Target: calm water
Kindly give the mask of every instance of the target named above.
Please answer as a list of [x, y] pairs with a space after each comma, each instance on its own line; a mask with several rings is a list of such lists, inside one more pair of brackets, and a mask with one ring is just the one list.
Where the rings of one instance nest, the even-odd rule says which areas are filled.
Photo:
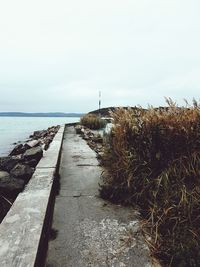
[[15, 117], [0, 117], [0, 156], [4, 156], [8, 154], [14, 146], [13, 143], [16, 142], [20, 141], [24, 141], [30, 137], [28, 136], [34, 132], [33, 131], [46, 129], [51, 126], [62, 125], [66, 123], [77, 122], [79, 121], [79, 118], [72, 117], [62, 117], [64, 118], [53, 117], [49, 118], [49, 117]]

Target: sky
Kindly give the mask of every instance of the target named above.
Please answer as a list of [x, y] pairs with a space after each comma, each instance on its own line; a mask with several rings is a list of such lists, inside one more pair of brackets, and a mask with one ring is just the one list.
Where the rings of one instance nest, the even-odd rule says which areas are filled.
[[165, 106], [165, 97], [170, 97], [179, 104], [183, 105], [183, 98], [191, 102], [193, 98], [199, 100], [200, 84], [200, 0], [86, 0], [7, 0], [0, 3], [0, 111], [45, 112], [87, 112], [98, 108], [98, 100], [99, 90], [102, 94], [102, 107], [115, 106], [131, 106], [140, 105], [145, 107], [149, 104], [156, 106]]

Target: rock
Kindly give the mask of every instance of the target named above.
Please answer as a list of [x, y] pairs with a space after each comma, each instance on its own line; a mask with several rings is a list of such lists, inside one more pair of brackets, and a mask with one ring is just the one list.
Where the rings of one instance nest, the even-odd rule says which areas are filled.
[[9, 179], [10, 177], [9, 173], [5, 171], [0, 171], [0, 180]]
[[38, 163], [38, 161], [34, 159], [29, 160], [31, 161], [25, 161], [24, 163], [30, 166], [31, 167], [35, 168]]
[[103, 143], [103, 139], [100, 135], [96, 135], [92, 137], [92, 141], [96, 143]]
[[102, 152], [98, 152], [97, 155], [97, 159], [102, 160], [104, 156], [104, 153]]
[[12, 194], [16, 194], [23, 190], [24, 185], [24, 181], [20, 179], [17, 179], [10, 177], [9, 173], [4, 171], [0, 171], [0, 190], [7, 193]]
[[52, 142], [53, 138], [52, 136], [49, 136], [45, 138], [44, 142], [45, 146], [44, 145], [44, 150], [47, 150], [48, 149], [51, 142]]
[[10, 175], [15, 178], [25, 180], [23, 181], [28, 181], [31, 177], [34, 171], [35, 170], [28, 165], [24, 164], [18, 164], [10, 171]]
[[75, 126], [76, 135], [77, 134], [83, 134], [84, 130], [81, 125], [79, 125]]
[[47, 136], [48, 132], [47, 130], [44, 130], [40, 131], [34, 131], [33, 135], [29, 137], [35, 137], [36, 139], [43, 138], [46, 136]]
[[44, 143], [48, 143], [52, 142], [53, 138], [53, 136], [49, 136], [44, 139]]
[[103, 149], [103, 145], [99, 143], [97, 143], [96, 148], [97, 152], [101, 152]]
[[10, 157], [6, 157], [0, 158], [0, 169], [6, 171], [10, 172], [15, 166], [16, 165], [20, 162], [22, 161], [20, 157], [14, 156]]
[[39, 146], [33, 148], [26, 150], [26, 151], [23, 156], [25, 160], [30, 160], [34, 159], [38, 161], [42, 158], [43, 154], [43, 151], [41, 147]]
[[49, 143], [48, 143], [44, 145], [44, 150], [46, 151], [49, 147]]
[[28, 149], [38, 146], [40, 142], [39, 140], [32, 140], [28, 141], [25, 145], [27, 148]]
[[52, 134], [55, 135], [58, 131], [60, 127], [61, 126], [51, 126], [53, 127], [49, 127], [47, 131], [50, 133], [48, 134]]
[[12, 156], [22, 154], [26, 151], [26, 149], [23, 144], [20, 144], [16, 146], [15, 147], [11, 152], [9, 155]]
[[87, 134], [84, 134], [82, 138], [87, 141], [91, 139], [90, 138]]

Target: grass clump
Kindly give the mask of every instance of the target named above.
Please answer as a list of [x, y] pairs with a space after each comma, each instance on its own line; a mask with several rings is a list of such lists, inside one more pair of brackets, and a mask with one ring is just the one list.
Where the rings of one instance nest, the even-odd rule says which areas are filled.
[[90, 129], [95, 130], [101, 129], [105, 127], [106, 125], [106, 121], [102, 119], [98, 116], [94, 114], [86, 114], [86, 115], [82, 117], [80, 121], [82, 125]]
[[159, 258], [164, 266], [200, 266], [200, 150], [200, 105], [195, 100], [192, 106], [179, 107], [168, 98], [169, 107], [162, 109], [155, 109], [151, 107], [147, 110], [140, 108], [134, 111], [132, 110], [119, 109], [112, 114], [114, 121], [114, 125], [111, 133], [110, 142], [104, 155], [104, 163], [106, 166], [107, 174], [105, 183], [102, 187], [101, 192], [102, 196], [116, 202], [121, 202], [138, 206], [144, 219], [144, 228], [147, 233], [151, 235], [151, 242], [148, 242], [152, 250], [153, 256]]

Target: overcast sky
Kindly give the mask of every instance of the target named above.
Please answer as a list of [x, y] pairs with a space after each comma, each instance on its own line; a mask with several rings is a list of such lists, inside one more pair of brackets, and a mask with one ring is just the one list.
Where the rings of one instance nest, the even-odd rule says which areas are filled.
[[199, 100], [200, 81], [200, 0], [31, 0], [6, 0], [0, 2], [0, 111], [15, 111], [38, 112], [58, 111], [65, 112], [86, 112], [98, 108], [98, 91], [102, 90], [102, 106], [134, 106], [138, 104], [145, 106], [149, 103], [157, 106], [164, 105], [164, 96], [169, 96], [181, 104], [184, 97], [190, 101], [194, 97]]

